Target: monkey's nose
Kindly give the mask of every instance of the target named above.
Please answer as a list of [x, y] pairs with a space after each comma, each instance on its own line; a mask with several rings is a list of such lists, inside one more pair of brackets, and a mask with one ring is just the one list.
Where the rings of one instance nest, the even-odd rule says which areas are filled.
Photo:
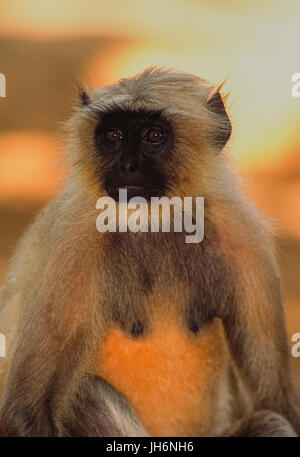
[[120, 170], [125, 173], [134, 173], [138, 168], [138, 163], [136, 159], [127, 160], [121, 159], [120, 164]]

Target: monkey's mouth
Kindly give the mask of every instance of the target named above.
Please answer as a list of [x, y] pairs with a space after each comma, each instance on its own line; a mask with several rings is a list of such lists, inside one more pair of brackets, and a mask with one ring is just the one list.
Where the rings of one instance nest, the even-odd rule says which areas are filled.
[[[149, 201], [153, 197], [160, 197], [164, 195], [164, 190], [154, 186], [149, 185], [135, 184], [121, 184], [117, 186], [107, 186], [106, 190], [108, 195], [116, 201], [123, 201], [124, 197], [127, 200], [134, 197], [142, 197]], [[127, 191], [125, 193], [121, 191]]]

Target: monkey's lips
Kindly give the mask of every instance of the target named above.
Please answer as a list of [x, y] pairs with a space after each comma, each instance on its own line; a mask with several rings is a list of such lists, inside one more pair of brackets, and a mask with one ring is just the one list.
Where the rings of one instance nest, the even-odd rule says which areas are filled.
[[135, 197], [142, 197], [148, 200], [152, 197], [160, 197], [165, 194], [163, 190], [153, 186], [144, 185], [136, 184], [124, 184], [116, 186], [107, 186], [107, 191], [108, 195], [116, 201], [119, 201], [119, 189], [123, 189], [127, 191], [127, 199]]

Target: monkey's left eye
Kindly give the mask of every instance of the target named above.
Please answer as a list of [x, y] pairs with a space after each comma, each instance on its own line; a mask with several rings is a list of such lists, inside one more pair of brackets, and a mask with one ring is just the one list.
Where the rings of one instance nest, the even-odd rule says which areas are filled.
[[153, 127], [148, 130], [143, 138], [143, 140], [151, 143], [157, 144], [161, 142], [165, 137], [163, 130], [158, 127]]
[[107, 131], [106, 130], [105, 137], [106, 141], [110, 143], [117, 143], [123, 140], [123, 134], [121, 130], [117, 129], [111, 129]]

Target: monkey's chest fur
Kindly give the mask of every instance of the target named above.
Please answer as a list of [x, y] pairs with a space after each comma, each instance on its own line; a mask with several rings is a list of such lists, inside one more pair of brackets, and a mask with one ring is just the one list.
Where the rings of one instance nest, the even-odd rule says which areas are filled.
[[107, 326], [107, 334], [99, 356], [97, 372], [128, 397], [149, 433], [155, 436], [186, 436], [208, 434], [215, 429], [213, 410], [221, 407], [220, 378], [224, 382], [227, 370], [227, 348], [221, 322], [215, 318], [217, 308], [225, 300], [228, 289], [226, 269], [216, 240], [209, 231], [201, 244], [186, 244], [183, 233], [123, 233], [110, 234], [105, 241], [104, 254], [101, 259], [104, 286], [101, 290], [101, 306]]

